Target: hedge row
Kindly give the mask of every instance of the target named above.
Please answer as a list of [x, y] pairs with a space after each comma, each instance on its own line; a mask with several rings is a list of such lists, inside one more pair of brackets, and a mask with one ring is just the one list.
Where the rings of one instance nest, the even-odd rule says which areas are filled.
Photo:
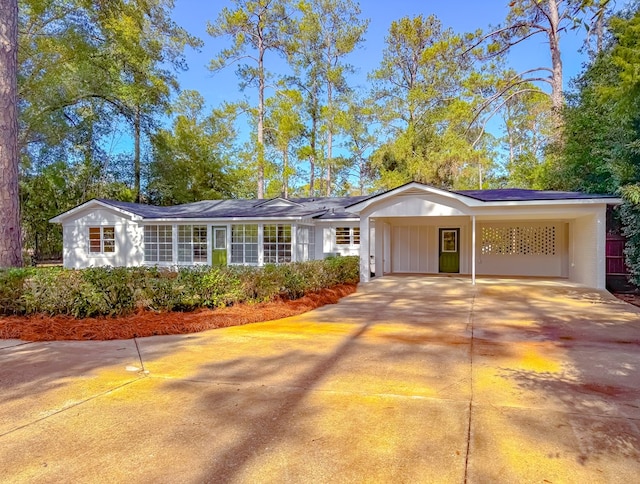
[[53, 268], [0, 269], [0, 315], [45, 313], [51, 315], [69, 315], [78, 318], [106, 315], [115, 316], [127, 314], [140, 309], [163, 311], [189, 311], [202, 307], [213, 308], [244, 302], [265, 302], [280, 296], [295, 300], [305, 294], [344, 283], [356, 283], [358, 278], [358, 257], [338, 257], [317, 261], [313, 261], [280, 265], [268, 265], [262, 268], [244, 266], [183, 268], [175, 271], [150, 267], [122, 268], [93, 268], [78, 270]]

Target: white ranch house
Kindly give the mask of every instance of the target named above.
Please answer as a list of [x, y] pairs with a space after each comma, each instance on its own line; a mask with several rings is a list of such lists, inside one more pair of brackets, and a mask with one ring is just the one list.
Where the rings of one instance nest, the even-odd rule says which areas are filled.
[[257, 265], [318, 259], [333, 255], [360, 255], [362, 281], [392, 273], [415, 273], [424, 274], [457, 273], [470, 276], [474, 283], [477, 276], [525, 276], [563, 278], [594, 288], [605, 288], [606, 206], [621, 203], [619, 198], [604, 195], [512, 189], [449, 191], [413, 182], [384, 193], [366, 197], [276, 199], [260, 200], [213, 200], [168, 207], [104, 200], [91, 200], [50, 220], [63, 225], [63, 255], [65, 268], [81, 268], [95, 266], [161, 266], [242, 264]]

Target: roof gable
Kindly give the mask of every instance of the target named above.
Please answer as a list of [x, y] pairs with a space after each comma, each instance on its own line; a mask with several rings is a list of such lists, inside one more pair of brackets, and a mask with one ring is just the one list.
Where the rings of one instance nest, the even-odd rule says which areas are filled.
[[261, 200], [253, 206], [258, 207], [283, 207], [300, 206], [300, 203], [290, 199], [280, 198], [282, 197], [272, 198], [274, 199]]
[[611, 204], [621, 204], [621, 199], [612, 195], [600, 194], [589, 194], [578, 192], [546, 191], [522, 189], [461, 190], [457, 191], [451, 191], [434, 187], [417, 182], [409, 182], [409, 183], [383, 193], [377, 194], [348, 206], [347, 209], [357, 213], [372, 205], [378, 205], [385, 200], [401, 197], [419, 197], [427, 195], [435, 195], [442, 200], [450, 199], [453, 203], [460, 202], [468, 207], [530, 205], [565, 205], [569, 203], [587, 204], [592, 203], [600, 204], [604, 203]]
[[93, 209], [100, 209], [100, 208], [109, 210], [131, 218], [140, 218], [134, 211], [128, 210], [125, 207], [116, 205], [107, 200], [96, 199], [92, 199], [50, 219], [49, 222], [54, 223], [64, 223], [65, 220], [71, 219]]

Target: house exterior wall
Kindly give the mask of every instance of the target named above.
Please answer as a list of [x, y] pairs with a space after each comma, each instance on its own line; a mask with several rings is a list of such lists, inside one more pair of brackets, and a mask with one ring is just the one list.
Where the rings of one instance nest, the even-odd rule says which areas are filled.
[[[381, 246], [377, 252], [384, 258], [382, 270], [386, 273], [439, 273], [439, 229], [460, 229], [459, 239], [460, 273], [465, 274], [470, 273], [470, 265], [471, 243], [468, 217], [454, 216], [444, 217], [404, 217], [379, 219], [375, 221], [383, 227], [389, 226], [389, 234], [386, 238], [383, 232], [377, 242]], [[377, 268], [376, 273], [381, 270]]]
[[[248, 241], [243, 248], [258, 254], [245, 263], [261, 265], [268, 259], [274, 261], [275, 249], [277, 262], [288, 261], [288, 247], [273, 238], [273, 229], [268, 244], [265, 238], [265, 225], [291, 225], [291, 260], [321, 259], [331, 255], [359, 255], [362, 280], [392, 272], [438, 273], [440, 269], [439, 242], [440, 229], [459, 229], [459, 274], [471, 274], [475, 256], [477, 275], [562, 277], [591, 287], [605, 288], [606, 202], [570, 200], [484, 203], [435, 189], [431, 192], [413, 187], [407, 192], [393, 193], [380, 199], [375, 197], [354, 207], [360, 218], [290, 218], [269, 220], [266, 215], [260, 218], [174, 219], [143, 219], [141, 215], [97, 201], [79, 207], [53, 220], [63, 224], [64, 266], [70, 268], [97, 266], [135, 266], [144, 264], [144, 225], [171, 225], [173, 229], [173, 260], [164, 265], [187, 264], [186, 258], [177, 256], [178, 249], [185, 251], [184, 229], [178, 244], [178, 228], [183, 225], [202, 225], [207, 227], [207, 265], [212, 261], [212, 226], [227, 228], [227, 263], [233, 263], [231, 256], [231, 228], [235, 225], [255, 225], [258, 242]], [[89, 236], [91, 228], [114, 230], [114, 251], [92, 251]], [[195, 263], [204, 264], [202, 242], [198, 242], [194, 231], [193, 247]], [[336, 230], [347, 227], [352, 237], [349, 243], [337, 243]], [[475, 245], [473, 250], [472, 219], [476, 222]], [[549, 236], [554, 239], [553, 250], [549, 250]], [[281, 207], [287, 203], [277, 201], [270, 203]], [[356, 227], [359, 231], [360, 242], [355, 239]], [[489, 240], [482, 235], [485, 230], [489, 231]], [[236, 253], [240, 242], [235, 241]]]
[[[143, 263], [143, 232], [141, 226], [127, 218], [105, 209], [95, 209], [80, 214], [75, 218], [63, 224], [63, 263], [65, 268], [83, 268], [95, 266], [137, 266]], [[89, 231], [90, 227], [114, 227], [115, 233], [115, 249], [113, 253], [91, 253], [89, 249]]]
[[[477, 224], [477, 238], [476, 267], [478, 275], [521, 276], [532, 276], [569, 278], [568, 267], [567, 224], [559, 221], [545, 221], [535, 222], [515, 221], [503, 222], [485, 222]], [[497, 254], [492, 244], [492, 233], [498, 244], [502, 243]], [[502, 241], [508, 234], [511, 240]]]
[[348, 221], [333, 221], [331, 222], [320, 222], [315, 224], [315, 235], [316, 239], [315, 248], [315, 259], [319, 260], [327, 257], [331, 255], [350, 256], [355, 256], [359, 255], [360, 248], [360, 244], [341, 245], [336, 243], [336, 228], [340, 227], [359, 228], [360, 226], [358, 222]]
[[569, 276], [571, 280], [595, 288], [604, 289], [606, 280], [605, 267], [606, 215], [606, 209], [604, 206], [593, 214], [576, 218], [570, 225], [569, 232], [570, 236], [569, 253], [570, 260], [569, 267]]

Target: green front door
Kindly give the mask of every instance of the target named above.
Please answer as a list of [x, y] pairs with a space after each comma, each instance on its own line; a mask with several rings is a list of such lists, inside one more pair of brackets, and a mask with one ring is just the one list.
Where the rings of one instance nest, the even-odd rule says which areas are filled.
[[227, 227], [213, 227], [212, 229], [213, 244], [212, 245], [212, 266], [227, 266]]
[[460, 260], [459, 251], [459, 228], [453, 229], [439, 229], [439, 272], [444, 273], [459, 273]]

